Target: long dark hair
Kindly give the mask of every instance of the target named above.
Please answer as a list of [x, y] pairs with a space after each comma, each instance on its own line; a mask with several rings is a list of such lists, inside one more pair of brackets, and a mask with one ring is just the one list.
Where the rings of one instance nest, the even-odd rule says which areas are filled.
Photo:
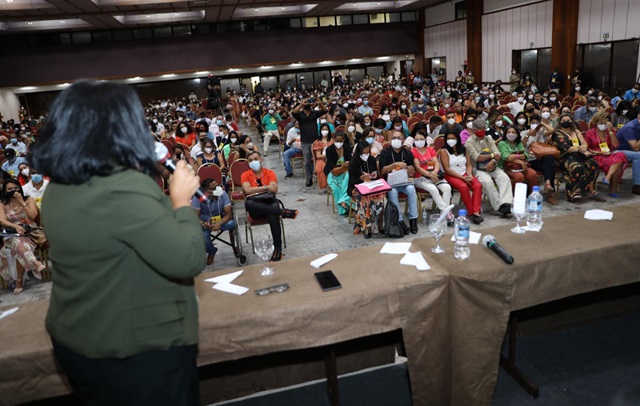
[[[466, 149], [464, 145], [462, 144], [460, 134], [456, 132], [448, 132], [444, 134], [444, 141], [445, 139], [444, 148], [451, 154], [456, 154], [456, 150], [458, 153], [458, 155], [466, 155]], [[456, 137], [457, 143], [455, 147], [451, 147], [446, 141], [447, 141], [447, 135], [452, 134]]]
[[154, 140], [149, 131], [140, 99], [132, 88], [124, 84], [90, 81], [79, 81], [62, 92], [53, 103], [48, 119], [37, 140], [31, 147], [32, 153], [30, 161], [39, 173], [50, 177], [53, 182], [63, 184], [81, 184], [86, 182], [93, 176], [107, 176], [113, 173], [117, 165], [137, 170], [152, 176], [157, 173], [154, 149]]
[[7, 178], [2, 185], [2, 196], [1, 200], [3, 204], [9, 204], [10, 198], [6, 193], [6, 189], [8, 184], [13, 184], [17, 186], [18, 186], [20, 195], [26, 200], [23, 189], [19, 182], [14, 178]]

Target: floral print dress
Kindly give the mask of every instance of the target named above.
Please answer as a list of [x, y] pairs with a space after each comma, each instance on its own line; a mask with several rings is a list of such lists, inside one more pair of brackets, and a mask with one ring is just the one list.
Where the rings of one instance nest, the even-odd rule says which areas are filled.
[[588, 157], [580, 152], [567, 152], [574, 145], [571, 136], [562, 131], [556, 131], [552, 137], [552, 142], [559, 150], [561, 154], [558, 161], [563, 173], [567, 198], [570, 200], [580, 197], [586, 197], [594, 194], [595, 179], [599, 170], [598, 164], [592, 157]]
[[[6, 281], [11, 281], [15, 279], [15, 275], [12, 275], [9, 268], [9, 254], [23, 267], [25, 271], [42, 271], [45, 267], [36, 257], [34, 253], [36, 246], [27, 236], [13, 236], [4, 239], [3, 247], [0, 251], [0, 276]], [[33, 222], [28, 219], [25, 209], [20, 205], [16, 208], [9, 204], [3, 206], [8, 220], [15, 224], [36, 226]]]

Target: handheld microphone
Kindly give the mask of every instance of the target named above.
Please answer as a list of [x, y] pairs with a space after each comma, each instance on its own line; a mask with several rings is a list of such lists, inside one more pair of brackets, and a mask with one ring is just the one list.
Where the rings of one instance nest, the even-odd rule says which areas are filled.
[[[156, 158], [160, 164], [162, 164], [169, 172], [173, 174], [176, 169], [176, 167], [171, 158], [172, 156], [166, 146], [160, 142], [155, 142], [155, 152]], [[197, 189], [194, 195], [200, 202], [206, 202], [207, 197], [201, 189]]]
[[502, 259], [505, 263], [509, 264], [513, 264], [514, 258], [504, 250], [504, 248], [497, 243], [493, 235], [486, 235], [483, 239], [483, 245], [484, 245], [491, 250]]

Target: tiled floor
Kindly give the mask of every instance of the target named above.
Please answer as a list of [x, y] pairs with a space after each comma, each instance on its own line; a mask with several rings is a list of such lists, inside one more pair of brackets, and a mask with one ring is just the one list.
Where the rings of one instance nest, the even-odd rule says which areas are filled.
[[[360, 235], [353, 235], [353, 224], [348, 224], [348, 219], [333, 213], [332, 209], [326, 203], [326, 194], [321, 194], [316, 184], [309, 188], [305, 187], [300, 161], [296, 163], [294, 178], [286, 179], [283, 165], [276, 145], [271, 145], [269, 155], [264, 159], [265, 166], [276, 171], [279, 179], [279, 197], [286, 207], [299, 210], [299, 214], [296, 220], [284, 220], [287, 244], [285, 259], [303, 256], [318, 255], [370, 245], [382, 244], [385, 239], [377, 238], [366, 240]], [[568, 203], [561, 197], [559, 206], [554, 206], [544, 203], [543, 216], [548, 217], [595, 208], [604, 208], [636, 202], [640, 202], [640, 196], [631, 194], [631, 169], [628, 168], [625, 174], [620, 196], [616, 199], [605, 196], [607, 200], [604, 204], [590, 201], [578, 205]], [[2, 290], [0, 294], [1, 305], [45, 299], [50, 295], [50, 282], [41, 282], [32, 278], [27, 282], [25, 291], [19, 295], [12, 295], [8, 290]], [[204, 272], [240, 269], [230, 247], [217, 243], [219, 249], [213, 265], [205, 268]], [[472, 229], [482, 230], [495, 226], [511, 223], [515, 224], [515, 219], [506, 219], [489, 214], [484, 214], [485, 222], [478, 226], [472, 224]], [[251, 246], [244, 241], [244, 225], [240, 224], [240, 229], [244, 251], [248, 258], [249, 263], [257, 263], [261, 260], [251, 252]], [[423, 227], [419, 227], [418, 234], [405, 236], [403, 241], [410, 241], [414, 238], [429, 237], [430, 233]], [[269, 226], [254, 227], [254, 235], [269, 233]], [[240, 205], [236, 209], [242, 222], [244, 211]], [[459, 194], [455, 193], [453, 203], [458, 204]], [[488, 209], [488, 203], [484, 201], [484, 208]], [[601, 192], [606, 192], [602, 185]], [[430, 199], [427, 206], [431, 208]], [[454, 231], [450, 228], [447, 233]]]

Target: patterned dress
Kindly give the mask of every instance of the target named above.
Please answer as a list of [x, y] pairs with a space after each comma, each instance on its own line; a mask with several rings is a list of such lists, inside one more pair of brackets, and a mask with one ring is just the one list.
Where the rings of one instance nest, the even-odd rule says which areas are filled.
[[[34, 250], [36, 246], [27, 236], [14, 236], [4, 239], [3, 247], [0, 251], [0, 276], [6, 281], [11, 281], [16, 279], [16, 275], [12, 274], [9, 267], [9, 254], [13, 258], [23, 267], [25, 271], [41, 271], [46, 267], [35, 257]], [[16, 208], [10, 204], [6, 205], [3, 204], [3, 208], [9, 221], [15, 224], [23, 225], [28, 224], [33, 227], [37, 225], [28, 219], [25, 209], [20, 205]]]
[[571, 137], [562, 131], [556, 131], [552, 137], [552, 142], [559, 150], [561, 154], [558, 161], [563, 173], [567, 198], [571, 200], [575, 198], [591, 196], [595, 193], [595, 179], [599, 170], [598, 163], [591, 157], [587, 157], [580, 152], [567, 152], [573, 145]]

